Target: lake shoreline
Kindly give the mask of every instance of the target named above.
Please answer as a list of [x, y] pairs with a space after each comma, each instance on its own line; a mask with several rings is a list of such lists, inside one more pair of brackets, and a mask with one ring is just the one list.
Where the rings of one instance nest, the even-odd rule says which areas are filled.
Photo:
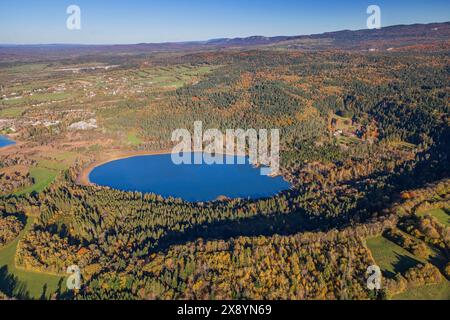
[[[138, 191], [136, 192], [158, 194], [165, 198], [171, 197], [184, 200], [188, 202], [199, 202], [222, 201], [230, 199], [253, 199], [268, 198], [290, 188], [290, 183], [282, 177], [267, 176], [260, 172], [260, 166], [251, 164], [247, 159], [244, 166], [224, 166], [219, 164], [208, 166], [209, 162], [214, 158], [208, 158], [199, 166], [179, 166], [171, 160], [172, 150], [148, 151], [133, 151], [123, 152], [111, 150], [107, 153], [97, 153], [98, 159], [85, 167], [77, 179], [77, 184], [99, 188], [103, 187], [128, 192]], [[227, 163], [228, 164], [239, 164], [234, 161]], [[227, 154], [217, 154], [220, 158]], [[191, 153], [200, 153], [200, 151], [192, 151]]]
[[[107, 154], [96, 160], [86, 167], [82, 169], [76, 180], [76, 185], [87, 186], [96, 186], [96, 184], [91, 182], [89, 178], [90, 173], [96, 168], [100, 166], [113, 161], [126, 159], [139, 156], [145, 156], [164, 155], [171, 154], [173, 150], [166, 149], [168, 150], [148, 151], [127, 151]], [[246, 156], [245, 154], [241, 155], [237, 153], [237, 156]], [[274, 178], [281, 175], [271, 176], [270, 177]], [[224, 155], [228, 155], [225, 152]]]
[[[9, 149], [15, 146], [17, 146], [18, 143], [17, 142], [11, 135], [4, 134], [0, 134], [0, 150], [2, 151], [6, 151], [4, 150]], [[6, 144], [3, 145], [1, 144], [2, 142]]]
[[112, 153], [101, 157], [83, 169], [79, 175], [76, 181], [77, 184], [83, 186], [96, 186], [96, 184], [92, 183], [89, 178], [90, 173], [96, 168], [102, 165], [113, 161], [126, 159], [138, 156], [166, 155], [173, 152], [170, 150], [161, 150], [157, 151], [133, 151]]

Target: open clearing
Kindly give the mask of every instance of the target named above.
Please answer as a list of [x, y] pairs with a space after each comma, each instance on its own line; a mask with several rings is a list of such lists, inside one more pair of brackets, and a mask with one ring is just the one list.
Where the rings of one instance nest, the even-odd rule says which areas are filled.
[[367, 240], [367, 245], [371, 252], [375, 261], [379, 265], [385, 277], [393, 277], [395, 274], [403, 272], [410, 268], [415, 266], [419, 263], [423, 263], [424, 262], [407, 251], [401, 247], [381, 236], [373, 238]]
[[44, 190], [48, 186], [56, 179], [58, 172], [55, 170], [42, 167], [36, 167], [30, 169], [30, 176], [34, 179], [35, 183], [31, 186], [21, 190], [14, 194], [19, 195], [28, 194], [34, 192], [40, 192]]
[[450, 227], [450, 216], [445, 210], [441, 209], [434, 209], [436, 210], [432, 210], [424, 212], [419, 214], [419, 216], [424, 216], [428, 214], [436, 218], [439, 222], [443, 224], [447, 227]]
[[424, 286], [416, 288], [411, 288], [407, 290], [403, 293], [392, 298], [395, 300], [450, 300], [450, 282], [445, 279], [442, 283], [431, 285]]
[[[418, 258], [399, 246], [382, 236], [367, 239], [367, 245], [371, 252], [376, 262], [382, 270], [385, 277], [392, 277], [396, 274], [403, 272], [419, 263], [423, 263], [426, 262]], [[394, 300], [446, 300], [450, 299], [450, 283], [444, 279], [442, 283], [423, 286], [415, 288], [409, 288], [403, 293], [393, 297]], [[432, 250], [432, 257], [437, 260], [438, 257], [436, 252]]]
[[17, 191], [14, 195], [19, 195], [28, 194], [34, 192], [40, 192], [47, 188], [58, 176], [62, 171], [68, 168], [73, 161], [76, 156], [74, 153], [70, 152], [54, 153], [51, 159], [39, 159], [36, 167], [30, 168], [30, 174], [34, 181], [33, 185]]
[[57, 291], [59, 286], [63, 287], [63, 278], [58, 276], [35, 272], [27, 271], [16, 268], [15, 263], [15, 253], [19, 242], [28, 230], [30, 230], [34, 220], [33, 218], [28, 217], [26, 226], [17, 238], [13, 241], [0, 249], [0, 291], [26, 298], [33, 299], [50, 298], [51, 294]]

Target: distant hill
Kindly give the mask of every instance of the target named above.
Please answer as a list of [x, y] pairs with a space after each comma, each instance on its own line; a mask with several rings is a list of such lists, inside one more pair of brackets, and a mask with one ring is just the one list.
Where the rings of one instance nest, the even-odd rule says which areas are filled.
[[262, 36], [254, 36], [243, 38], [221, 38], [202, 41], [164, 43], [146, 43], [126, 45], [87, 45], [65, 44], [35, 45], [0, 45], [0, 59], [34, 55], [71, 54], [69, 55], [90, 54], [130, 53], [169, 52], [214, 50], [228, 48], [245, 48], [274, 47], [303, 50], [337, 49], [354, 50], [391, 50], [404, 47], [425, 46], [438, 43], [448, 49], [450, 38], [450, 22], [440, 23], [405, 25], [390, 26], [377, 30], [366, 29], [353, 31], [347, 30], [311, 35], [266, 37]]
[[371, 30], [367, 29], [353, 31], [347, 30], [311, 35], [295, 36], [286, 36], [270, 37], [256, 36], [245, 38], [222, 39], [212, 40], [206, 44], [218, 47], [245, 47], [271, 45], [282, 45], [288, 47], [309, 47], [314, 48], [327, 47], [363, 49], [370, 44], [375, 44], [376, 42], [406, 45], [411, 44], [429, 43], [434, 41], [445, 41], [450, 40], [450, 22], [444, 23], [421, 24], [407, 25], [400, 25]]

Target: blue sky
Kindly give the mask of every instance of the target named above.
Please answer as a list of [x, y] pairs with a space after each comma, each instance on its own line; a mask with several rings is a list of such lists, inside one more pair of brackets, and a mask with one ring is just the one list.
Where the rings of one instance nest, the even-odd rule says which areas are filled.
[[[450, 21], [450, 0], [338, 0], [214, 0], [44, 0], [0, 0], [0, 43], [15, 44], [73, 43], [86, 44], [109, 44], [201, 40], [226, 37], [241, 37], [255, 35], [294, 35], [318, 33], [346, 29], [362, 29], [366, 27], [366, 8], [371, 4], [380, 5], [382, 12], [382, 26], [402, 24], [437, 22]], [[77, 4], [81, 9], [82, 30], [70, 31], [66, 28], [67, 13], [65, 9], [72, 4]]]

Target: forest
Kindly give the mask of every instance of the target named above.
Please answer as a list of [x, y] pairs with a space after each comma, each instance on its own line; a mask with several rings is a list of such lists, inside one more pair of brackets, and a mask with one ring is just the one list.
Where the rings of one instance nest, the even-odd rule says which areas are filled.
[[[45, 170], [53, 174], [51, 182], [30, 192], [10, 189], [0, 196], [0, 247], [20, 238], [14, 254], [15, 268], [65, 278], [68, 265], [79, 265], [84, 286], [75, 293], [59, 288], [46, 298], [72, 299], [389, 299], [413, 289], [442, 283], [450, 299], [450, 229], [445, 220], [450, 210], [449, 154], [450, 148], [449, 107], [450, 68], [448, 52], [355, 52], [336, 50], [313, 52], [262, 49], [228, 50], [171, 55], [131, 55], [125, 64], [121, 57], [89, 56], [70, 59], [71, 64], [101, 61], [120, 67], [107, 70], [51, 75], [57, 62], [41, 62], [47, 66], [28, 79], [23, 75], [21, 87], [6, 82], [6, 89], [25, 96], [27, 82], [47, 87], [64, 81], [71, 96], [59, 101], [53, 96], [46, 106], [46, 121], [58, 121], [54, 126], [45, 126], [41, 110], [36, 96], [22, 106], [19, 98], [14, 108], [21, 108], [20, 116], [5, 117], [16, 122], [16, 137], [25, 147], [19, 146], [14, 162], [9, 155], [0, 154], [0, 168], [24, 165], [30, 167], [28, 186], [40, 181], [35, 169]], [[277, 128], [281, 130], [281, 174], [293, 187], [273, 197], [254, 200], [238, 199], [198, 203], [136, 192], [126, 192], [78, 183], [81, 172], [99, 156], [112, 150], [155, 151], [171, 147], [171, 132], [176, 128], [191, 128], [195, 121], [203, 121], [204, 128]], [[381, 290], [371, 291], [366, 287], [367, 268], [381, 261], [371, 239], [387, 241], [408, 253], [418, 262], [390, 273], [383, 267], [384, 285]], [[68, 125], [95, 117], [100, 128], [86, 132], [71, 132]], [[118, 96], [107, 93], [113, 85], [124, 92]], [[2, 99], [0, 113], [13, 108]], [[445, 217], [441, 220], [429, 213], [440, 209]], [[41, 123], [31, 126], [18, 120], [26, 118]], [[10, 299], [24, 297], [8, 289]], [[5, 291], [0, 276], [0, 291]], [[10, 73], [12, 65], [3, 66]]]

